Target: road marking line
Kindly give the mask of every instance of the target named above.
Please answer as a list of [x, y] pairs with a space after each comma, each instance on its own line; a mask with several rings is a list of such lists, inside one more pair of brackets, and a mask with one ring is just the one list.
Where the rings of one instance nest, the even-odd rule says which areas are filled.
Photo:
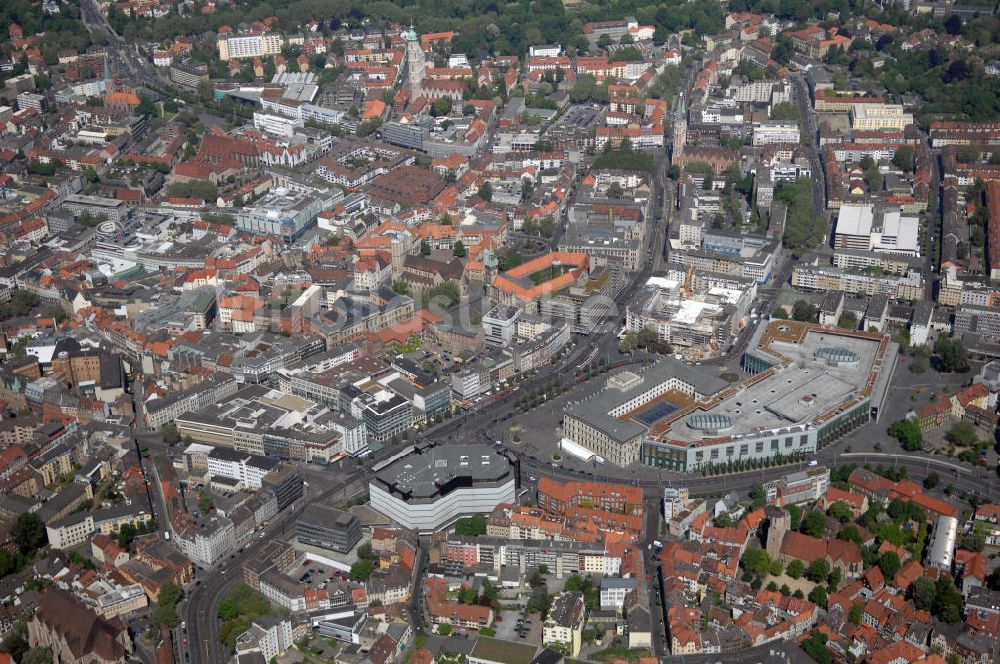
[[947, 462], [927, 457], [916, 457], [904, 455], [891, 454], [887, 453], [847, 452], [849, 453], [843, 453], [839, 456], [869, 456], [913, 460], [918, 462], [922, 460], [926, 463], [930, 463], [945, 466], [966, 473], [973, 472], [966, 468]]

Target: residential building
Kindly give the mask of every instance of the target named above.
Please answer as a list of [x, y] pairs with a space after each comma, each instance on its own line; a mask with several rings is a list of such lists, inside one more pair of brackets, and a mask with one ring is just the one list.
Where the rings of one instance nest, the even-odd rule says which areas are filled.
[[50, 588], [44, 594], [28, 624], [28, 643], [31, 648], [50, 648], [55, 662], [86, 662], [90, 664], [124, 664], [132, 658], [133, 644], [130, 634], [123, 623], [117, 618], [103, 618], [65, 591], [57, 588]]
[[568, 656], [573, 657], [579, 656], [582, 645], [582, 632], [585, 624], [586, 610], [583, 594], [579, 592], [563, 592], [556, 597], [543, 625], [543, 645], [556, 649]]

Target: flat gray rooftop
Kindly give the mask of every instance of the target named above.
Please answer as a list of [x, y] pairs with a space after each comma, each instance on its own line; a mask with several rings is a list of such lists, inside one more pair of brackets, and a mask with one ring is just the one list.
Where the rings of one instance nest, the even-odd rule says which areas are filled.
[[[738, 391], [711, 410], [710, 414], [728, 417], [732, 427], [718, 432], [724, 435], [736, 436], [808, 423], [855, 396], [865, 388], [881, 342], [875, 340], [811, 331], [805, 337], [801, 345], [783, 341], [773, 341], [771, 351], [793, 360], [787, 367], [749, 387]], [[697, 427], [699, 416], [705, 418], [705, 411], [699, 410], [673, 423], [666, 437], [679, 441], [695, 441], [716, 435]], [[847, 353], [839, 356], [856, 360], [832, 366], [820, 357], [831, 350]], [[818, 356], [820, 349], [827, 350]]]
[[667, 356], [642, 370], [621, 370], [606, 380], [606, 387], [589, 398], [571, 404], [566, 410], [566, 414], [585, 422], [617, 441], [624, 442], [646, 431], [647, 427], [631, 420], [620, 420], [618, 411], [631, 400], [674, 378], [691, 386], [695, 392], [706, 397], [716, 394], [728, 386], [727, 382], [710, 373]]
[[464, 445], [439, 445], [419, 448], [387, 466], [376, 474], [377, 480], [415, 498], [432, 497], [440, 494], [443, 486], [457, 479], [457, 486], [498, 481], [510, 474], [510, 463], [506, 457], [488, 445], [468, 444]]
[[307, 504], [298, 522], [310, 524], [314, 526], [343, 532], [347, 531], [353, 523], [358, 521], [357, 517], [347, 512], [335, 508], [331, 505], [324, 503], [314, 503]]

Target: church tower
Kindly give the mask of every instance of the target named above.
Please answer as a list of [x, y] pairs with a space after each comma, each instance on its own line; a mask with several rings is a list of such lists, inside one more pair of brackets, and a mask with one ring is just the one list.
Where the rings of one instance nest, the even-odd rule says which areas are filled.
[[687, 136], [687, 117], [683, 95], [679, 96], [678, 102], [679, 106], [676, 110], [673, 131], [673, 147], [671, 160], [674, 164], [683, 154]]
[[785, 535], [791, 528], [791, 518], [788, 512], [778, 507], [768, 505], [765, 509], [765, 513], [768, 519], [769, 524], [766, 541], [766, 551], [772, 560], [777, 560], [780, 555], [780, 551]]
[[425, 72], [425, 62], [424, 53], [419, 39], [412, 25], [409, 29], [402, 34], [406, 42], [406, 52], [408, 79], [408, 83], [411, 102], [421, 95], [421, 90]]

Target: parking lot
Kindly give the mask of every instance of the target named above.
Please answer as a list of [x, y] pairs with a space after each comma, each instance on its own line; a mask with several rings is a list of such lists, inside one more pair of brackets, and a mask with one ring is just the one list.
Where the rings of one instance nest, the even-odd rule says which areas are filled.
[[538, 614], [529, 614], [522, 618], [520, 611], [499, 611], [498, 616], [499, 620], [495, 621], [494, 628], [498, 639], [535, 645], [540, 645], [542, 640], [542, 620]]
[[331, 582], [339, 581], [343, 577], [349, 576], [348, 573], [333, 569], [328, 566], [306, 560], [301, 565], [297, 565], [289, 569], [287, 573], [292, 579], [306, 584], [310, 587], [315, 589], [322, 588]]
[[504, 640], [513, 641], [518, 639], [518, 635], [515, 631], [519, 614], [517, 611], [498, 611], [497, 616], [498, 620], [494, 623], [495, 637]]

